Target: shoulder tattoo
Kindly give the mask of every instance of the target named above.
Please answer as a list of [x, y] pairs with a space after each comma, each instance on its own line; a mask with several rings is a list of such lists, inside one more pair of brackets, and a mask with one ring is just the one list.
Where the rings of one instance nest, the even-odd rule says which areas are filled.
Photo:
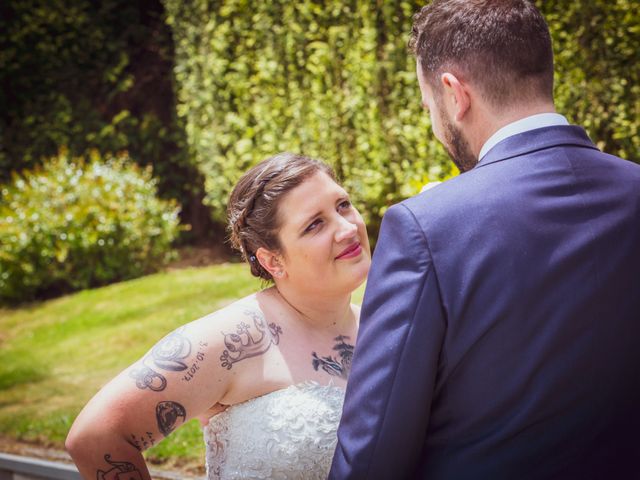
[[330, 375], [344, 378], [348, 377], [350, 370], [353, 356], [354, 346], [346, 342], [350, 337], [341, 335], [333, 339], [337, 342], [332, 349], [337, 352], [337, 357], [331, 355], [319, 357], [316, 351], [312, 352], [312, 363], [314, 370], [318, 371], [320, 367], [321, 369]]
[[262, 313], [254, 311], [244, 311], [251, 318], [258, 333], [255, 337], [250, 331], [250, 326], [242, 321], [238, 326], [236, 333], [222, 333], [224, 337], [225, 349], [220, 357], [221, 365], [230, 370], [234, 364], [245, 359], [255, 357], [264, 353], [269, 349], [272, 344], [277, 345], [282, 333], [282, 328], [275, 323], [267, 323]]

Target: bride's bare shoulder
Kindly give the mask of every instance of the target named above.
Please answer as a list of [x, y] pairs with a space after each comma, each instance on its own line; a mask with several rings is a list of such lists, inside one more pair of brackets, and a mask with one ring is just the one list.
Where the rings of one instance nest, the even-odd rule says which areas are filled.
[[190, 330], [199, 332], [205, 336], [218, 336], [233, 333], [237, 331], [246, 330], [250, 331], [256, 328], [256, 322], [259, 329], [261, 324], [267, 321], [260, 303], [260, 298], [263, 292], [257, 292], [223, 306], [217, 310], [194, 321], [189, 324]]

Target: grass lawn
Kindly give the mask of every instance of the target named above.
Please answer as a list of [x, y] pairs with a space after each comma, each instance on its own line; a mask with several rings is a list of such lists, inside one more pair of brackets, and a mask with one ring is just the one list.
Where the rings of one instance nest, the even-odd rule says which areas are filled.
[[[217, 309], [260, 288], [260, 282], [251, 276], [244, 264], [224, 264], [209, 267], [184, 269], [161, 273], [16, 309], [0, 309], [0, 435], [61, 448], [69, 428], [82, 407], [99, 388], [121, 370], [139, 358], [158, 340], [174, 328]], [[167, 466], [203, 466], [204, 447], [199, 424], [194, 420], [145, 453], [150, 463], [161, 463]], [[360, 304], [363, 292], [362, 287], [353, 295], [353, 301]]]

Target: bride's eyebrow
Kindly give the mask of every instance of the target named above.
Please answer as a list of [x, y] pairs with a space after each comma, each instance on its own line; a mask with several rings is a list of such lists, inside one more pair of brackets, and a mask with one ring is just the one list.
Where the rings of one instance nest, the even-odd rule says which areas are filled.
[[301, 228], [303, 229], [307, 227], [310, 223], [322, 214], [322, 211], [318, 211], [315, 213], [305, 218], [305, 219], [301, 224]]

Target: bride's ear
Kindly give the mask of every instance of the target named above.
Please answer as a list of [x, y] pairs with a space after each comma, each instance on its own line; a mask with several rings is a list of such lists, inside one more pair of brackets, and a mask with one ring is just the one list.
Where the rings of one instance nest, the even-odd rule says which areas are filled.
[[260, 246], [255, 253], [257, 260], [260, 264], [274, 279], [283, 277], [285, 272], [284, 271], [284, 265], [282, 264], [281, 257], [278, 253], [268, 250]]

